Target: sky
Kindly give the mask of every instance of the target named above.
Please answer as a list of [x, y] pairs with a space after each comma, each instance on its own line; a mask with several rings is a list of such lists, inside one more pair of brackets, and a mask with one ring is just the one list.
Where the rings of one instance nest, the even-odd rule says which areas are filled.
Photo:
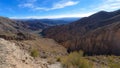
[[0, 16], [9, 17], [9, 18], [22, 19], [34, 18], [38, 19], [45, 18], [54, 18], [71, 17], [85, 17], [95, 13], [99, 11], [114, 11], [120, 9], [120, 0], [0, 0]]

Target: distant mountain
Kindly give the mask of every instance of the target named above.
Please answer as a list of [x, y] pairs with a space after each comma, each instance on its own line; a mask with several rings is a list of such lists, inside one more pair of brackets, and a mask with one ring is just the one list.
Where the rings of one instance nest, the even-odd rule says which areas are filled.
[[[13, 19], [18, 22], [17, 22], [26, 24], [27, 25], [29, 26], [29, 29], [32, 29], [32, 30], [39, 30], [39, 29], [43, 29], [51, 26], [56, 26], [56, 25], [63, 25], [63, 24], [67, 24], [77, 20], [76, 21], [81, 18], [57, 18], [57, 19]], [[21, 21], [21, 22], [20, 22]]]
[[111, 12], [101, 11], [92, 15], [88, 17], [83, 18], [75, 22], [65, 25], [56, 26], [45, 29], [42, 33], [45, 37], [53, 38], [54, 39], [58, 42], [64, 46], [68, 49], [68, 53], [69, 52], [77, 50], [82, 50], [86, 53], [84, 54], [90, 55], [94, 55], [109, 54], [120, 55], [120, 50], [119, 52], [120, 46], [120, 29], [119, 31], [120, 24], [119, 26], [120, 22], [120, 10], [116, 10], [118, 11]]
[[52, 26], [64, 24], [71, 23], [63, 20], [50, 19], [39, 19], [37, 20], [33, 20], [35, 21], [39, 21], [45, 24]]
[[30, 31], [35, 31], [43, 29], [49, 27], [48, 25], [41, 22], [42, 21], [30, 20], [13, 20], [16, 21], [18, 23], [19, 23], [23, 24], [27, 26], [26, 28], [32, 30]]
[[80, 17], [70, 17], [66, 18], [58, 18], [54, 20], [62, 20], [68, 22], [68, 25], [70, 21], [70, 23], [73, 22], [74, 22], [80, 19]]

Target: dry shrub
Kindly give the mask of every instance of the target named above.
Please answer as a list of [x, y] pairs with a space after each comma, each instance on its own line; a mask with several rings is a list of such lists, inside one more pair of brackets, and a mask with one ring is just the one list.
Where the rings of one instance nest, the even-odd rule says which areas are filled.
[[80, 52], [73, 52], [71, 53], [67, 56], [62, 57], [61, 60], [60, 60], [63, 65], [64, 68], [93, 68], [93, 64], [88, 61], [88, 60], [83, 57], [83, 51], [78, 51]]
[[34, 58], [39, 56], [39, 51], [36, 49], [32, 49], [31, 52], [31, 56], [34, 57]]

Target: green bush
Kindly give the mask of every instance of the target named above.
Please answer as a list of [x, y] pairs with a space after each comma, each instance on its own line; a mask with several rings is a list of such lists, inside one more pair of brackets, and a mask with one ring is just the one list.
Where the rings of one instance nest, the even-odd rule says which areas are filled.
[[83, 57], [83, 51], [78, 51], [80, 52], [75, 52], [71, 53], [67, 56], [62, 57], [61, 59], [61, 63], [62, 63], [64, 68], [93, 68], [93, 64], [88, 61], [88, 60]]
[[36, 49], [32, 49], [31, 52], [31, 56], [34, 57], [34, 58], [39, 56], [39, 51]]

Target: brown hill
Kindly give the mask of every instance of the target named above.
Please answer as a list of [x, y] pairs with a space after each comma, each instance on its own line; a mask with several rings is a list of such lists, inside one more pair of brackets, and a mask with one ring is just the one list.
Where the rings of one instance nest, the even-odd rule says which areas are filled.
[[18, 40], [29, 39], [33, 39], [31, 34], [30, 34], [28, 29], [26, 27], [28, 26], [20, 23], [16, 23], [18, 22], [12, 20], [8, 18], [2, 17], [0, 17], [0, 37], [3, 38], [11, 40], [14, 39]]
[[53, 38], [54, 39], [58, 42], [65, 46], [68, 50], [68, 52], [70, 52], [76, 50], [80, 50], [80, 49], [84, 50], [86, 54], [90, 55], [99, 54], [111, 54], [120, 55], [120, 52], [116, 50], [119, 50], [120, 49], [118, 43], [119, 45], [119, 39], [120, 39], [119, 35], [119, 31], [120, 15], [120, 10], [117, 11], [111, 12], [107, 12], [103, 11], [99, 12], [88, 17], [83, 18], [79, 20], [68, 25], [64, 25], [52, 27], [44, 30], [43, 33], [44, 36], [45, 34], [45, 37]]
[[0, 17], [0, 38], [3, 38], [13, 42], [18, 46], [20, 46], [20, 48], [29, 52], [33, 49], [35, 48], [36, 49], [43, 55], [54, 58], [59, 55], [60, 57], [60, 55], [64, 55], [67, 54], [66, 49], [62, 46], [56, 43], [54, 40], [46, 38], [43, 38], [39, 36], [35, 33], [33, 33], [29, 28], [28, 30], [28, 25], [25, 23], [21, 23], [21, 21], [15, 21], [8, 18]]
[[61, 65], [60, 63], [56, 63], [57, 59], [62, 56], [67, 55], [67, 53], [66, 48], [65, 48], [61, 45], [60, 45], [53, 40], [51, 39], [46, 38], [42, 38], [35, 33], [33, 33], [34, 31], [30, 29], [28, 24], [19, 22], [17, 21], [12, 20], [8, 18], [2, 17], [0, 17], [0, 54], [1, 52], [0, 57], [0, 68], [10, 68], [8, 67], [13, 68], [52, 68], [61, 67]]

